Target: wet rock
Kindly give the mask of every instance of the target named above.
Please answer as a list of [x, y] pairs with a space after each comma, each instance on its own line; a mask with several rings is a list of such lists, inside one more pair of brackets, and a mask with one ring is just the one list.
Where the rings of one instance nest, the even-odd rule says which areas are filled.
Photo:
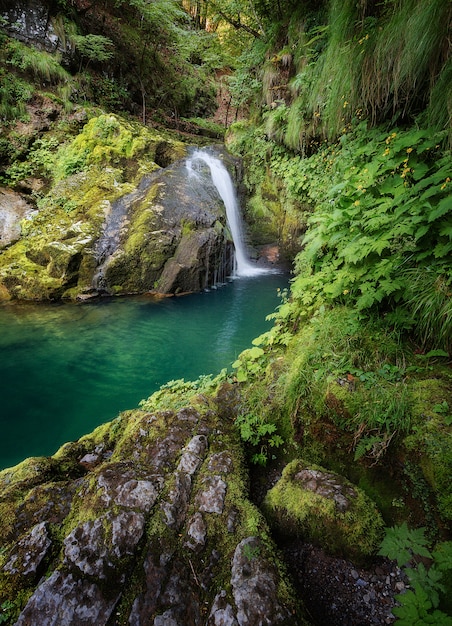
[[51, 545], [51, 541], [48, 534], [46, 522], [42, 522], [33, 527], [29, 534], [19, 541], [13, 553], [4, 567], [4, 570], [13, 574], [20, 574], [23, 576], [27, 576], [31, 574], [36, 574], [41, 563], [45, 557]]
[[224, 503], [227, 487], [227, 483], [219, 476], [207, 476], [203, 482], [203, 490], [197, 495], [196, 502], [201, 512], [222, 514], [224, 507]]
[[97, 485], [101, 488], [101, 498], [105, 505], [110, 505], [111, 502], [124, 507], [133, 508], [137, 508], [148, 513], [156, 501], [164, 482], [163, 477], [156, 475], [150, 476], [145, 480], [137, 480], [135, 471], [121, 465], [112, 464], [98, 475]]
[[191, 519], [190, 519], [187, 533], [189, 540], [184, 544], [192, 550], [197, 550], [201, 549], [205, 546], [207, 531], [207, 526], [201, 513], [197, 511]]
[[175, 484], [169, 495], [169, 501], [162, 504], [162, 510], [164, 511], [166, 519], [166, 524], [171, 528], [178, 530], [184, 522], [188, 508], [192, 483], [189, 475], [178, 472], [175, 476]]
[[288, 609], [281, 606], [277, 600], [275, 592], [278, 582], [278, 577], [271, 563], [262, 557], [263, 545], [257, 537], [249, 537], [240, 542], [235, 551], [232, 564], [231, 577], [231, 582], [235, 604], [237, 608], [237, 621], [240, 626], [246, 626], [274, 625], [285, 622], [289, 617]]
[[294, 480], [299, 482], [303, 488], [311, 491], [325, 498], [329, 498], [333, 500], [337, 508], [340, 512], [344, 512], [348, 509], [351, 502], [357, 496], [356, 492], [351, 486], [347, 485], [336, 475], [326, 472], [308, 468], [303, 469], [294, 476]]
[[21, 235], [21, 221], [29, 215], [31, 215], [34, 211], [33, 207], [26, 202], [20, 194], [9, 189], [1, 188], [0, 191], [0, 249], [9, 245], [19, 239]]
[[226, 591], [222, 590], [216, 597], [213, 604], [207, 624], [209, 626], [239, 626], [235, 616], [233, 608], [227, 601]]
[[203, 435], [198, 435], [191, 440], [184, 450], [178, 467], [178, 471], [184, 472], [192, 476], [197, 470], [201, 464], [207, 447], [207, 438]]
[[76, 527], [64, 540], [64, 564], [68, 566], [73, 565], [83, 574], [101, 579], [113, 576], [117, 577], [119, 582], [123, 582], [124, 572], [118, 573], [117, 562], [127, 556], [131, 556], [143, 533], [144, 527], [144, 516], [139, 513], [130, 512], [122, 512], [115, 516], [110, 513], [95, 520], [86, 522]]
[[56, 571], [39, 586], [33, 594], [16, 622], [15, 626], [30, 626], [38, 624], [42, 626], [60, 626], [64, 624], [71, 624], [71, 626], [102, 626], [106, 625], [116, 604], [118, 597], [106, 599], [97, 585], [84, 579], [78, 580], [71, 574], [66, 574], [60, 571]]

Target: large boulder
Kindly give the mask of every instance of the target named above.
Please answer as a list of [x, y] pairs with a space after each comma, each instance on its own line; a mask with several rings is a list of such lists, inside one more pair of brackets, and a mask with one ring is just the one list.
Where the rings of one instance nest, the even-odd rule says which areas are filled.
[[199, 178], [189, 177], [185, 158], [147, 176], [141, 183], [139, 189], [113, 203], [104, 225], [103, 234], [97, 245], [98, 262], [93, 285], [96, 289], [110, 293], [140, 293], [153, 290], [164, 293], [196, 292], [213, 285], [216, 277], [226, 267], [228, 273], [232, 273], [232, 241], [227, 225], [224, 205], [209, 174]]
[[[0, 299], [47, 300], [87, 298], [101, 294], [132, 294], [156, 291], [166, 294], [201, 291], [233, 272], [233, 247], [224, 205], [206, 168], [195, 175], [187, 169], [187, 146], [164, 134], [112, 115], [100, 115], [87, 120], [81, 129], [77, 118], [73, 125], [74, 136], [63, 139], [52, 126], [46, 135], [45, 149], [32, 145], [30, 154], [37, 152], [41, 158], [52, 158], [53, 170], [45, 170], [37, 205], [29, 188], [32, 179], [17, 180], [15, 184], [29, 199], [30, 207], [11, 191], [5, 191], [0, 197], [0, 249], [0, 277]], [[236, 170], [236, 160], [217, 149], [233, 174]], [[24, 172], [35, 168], [32, 157], [23, 168]]]
[[265, 497], [263, 508], [272, 524], [278, 532], [286, 536], [299, 537], [320, 546], [328, 553], [346, 557], [356, 561], [362, 561], [376, 553], [383, 537], [384, 522], [374, 503], [356, 486], [340, 475], [298, 459], [291, 462], [284, 468], [281, 478]]
[[86, 626], [111, 624], [192, 626], [306, 624], [271, 539], [264, 518], [247, 498], [247, 480], [240, 444], [231, 417], [225, 418], [226, 409], [221, 403], [224, 392], [214, 400], [199, 399], [182, 408], [162, 411], [140, 410], [126, 412], [79, 441], [64, 445], [54, 457], [29, 459], [0, 473], [1, 550], [0, 555], [0, 603], [10, 624], [50, 626]]
[[21, 234], [21, 221], [29, 216], [33, 215], [33, 207], [27, 203], [25, 199], [18, 193], [6, 188], [0, 188], [0, 249], [12, 244], [20, 238]]

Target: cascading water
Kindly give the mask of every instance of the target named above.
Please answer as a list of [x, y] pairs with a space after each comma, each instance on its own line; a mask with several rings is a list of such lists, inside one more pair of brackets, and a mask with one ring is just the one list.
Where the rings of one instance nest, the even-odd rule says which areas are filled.
[[203, 161], [209, 168], [213, 182], [225, 206], [227, 219], [233, 240], [235, 251], [235, 276], [242, 277], [248, 277], [260, 274], [267, 273], [272, 270], [258, 267], [249, 260], [246, 252], [243, 237], [243, 233], [238, 203], [233, 183], [228, 171], [220, 159], [215, 157], [203, 150], [196, 150], [187, 161], [187, 167], [190, 176], [196, 176], [198, 175], [193, 166], [196, 161]]

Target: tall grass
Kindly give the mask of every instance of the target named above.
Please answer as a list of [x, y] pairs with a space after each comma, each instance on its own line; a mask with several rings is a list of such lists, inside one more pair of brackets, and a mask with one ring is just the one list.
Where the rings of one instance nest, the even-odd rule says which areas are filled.
[[365, 60], [361, 75], [360, 95], [361, 103], [371, 114], [374, 123], [383, 117], [399, 115], [403, 116], [410, 112], [417, 113], [424, 108], [428, 100], [430, 90], [434, 85], [446, 60], [451, 16], [451, 3], [446, 0], [431, 0], [422, 3], [417, 0], [404, 0], [400, 2], [387, 4], [390, 9], [386, 18], [372, 34], [373, 45], [368, 46], [364, 55]]
[[404, 272], [409, 286], [406, 296], [407, 305], [413, 318], [415, 326], [415, 331], [422, 347], [442, 349], [452, 353], [452, 278], [444, 274], [440, 274], [429, 268], [414, 268]]
[[[353, 0], [330, 0], [326, 36], [316, 43], [316, 49], [308, 51], [306, 43], [309, 39], [305, 32], [300, 33], [300, 42], [295, 55], [298, 73], [291, 82], [294, 94], [293, 111], [289, 111], [286, 143], [291, 149], [302, 147], [304, 136], [308, 139], [321, 133], [328, 138], [338, 137], [352, 120], [366, 118], [373, 124], [406, 120], [411, 121], [424, 111], [427, 122], [439, 129], [450, 128], [452, 112], [452, 70], [450, 32], [452, 21], [452, 3], [448, 0], [430, 0], [426, 3], [415, 0], [389, 0], [383, 3], [365, 1], [358, 3]], [[321, 30], [317, 26], [311, 30], [311, 40]]]
[[52, 84], [56, 84], [64, 82], [70, 79], [70, 74], [60, 65], [61, 57], [57, 54], [52, 54], [29, 47], [16, 41], [10, 40], [8, 48], [9, 52], [8, 64], [24, 73], [34, 79], [39, 79], [47, 81]]

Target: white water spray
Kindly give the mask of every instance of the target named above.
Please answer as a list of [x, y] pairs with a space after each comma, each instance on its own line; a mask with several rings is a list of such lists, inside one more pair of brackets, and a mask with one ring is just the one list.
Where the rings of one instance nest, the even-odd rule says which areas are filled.
[[267, 273], [272, 270], [264, 268], [259, 268], [249, 260], [245, 249], [240, 214], [234, 186], [228, 171], [219, 158], [214, 157], [207, 152], [202, 150], [196, 150], [187, 162], [187, 167], [190, 175], [198, 175], [193, 168], [193, 162], [197, 160], [203, 161], [209, 168], [213, 182], [225, 206], [227, 219], [235, 247], [236, 265], [235, 275], [239, 277], [246, 277], [255, 276], [259, 274]]

